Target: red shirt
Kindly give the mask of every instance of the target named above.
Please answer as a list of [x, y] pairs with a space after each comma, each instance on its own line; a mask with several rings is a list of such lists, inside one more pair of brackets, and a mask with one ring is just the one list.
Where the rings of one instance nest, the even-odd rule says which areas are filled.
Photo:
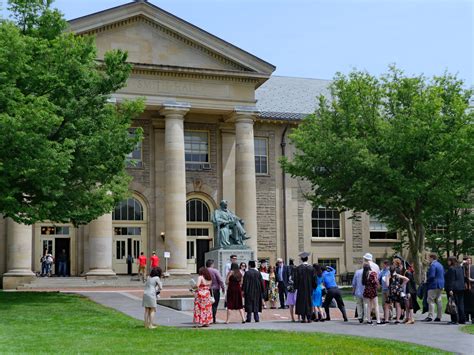
[[147, 260], [146, 256], [142, 255], [141, 254], [138, 258], [139, 264], [141, 266], [146, 266], [147, 262]]
[[151, 266], [152, 268], [160, 266], [159, 265], [160, 260], [158, 256], [154, 255], [153, 254], [150, 258], [151, 262]]

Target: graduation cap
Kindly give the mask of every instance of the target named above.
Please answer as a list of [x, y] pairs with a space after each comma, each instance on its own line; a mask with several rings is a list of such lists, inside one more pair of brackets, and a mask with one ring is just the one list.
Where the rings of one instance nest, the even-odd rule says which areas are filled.
[[300, 258], [305, 258], [309, 257], [310, 253], [303, 251], [305, 252], [301, 252], [299, 255]]
[[265, 259], [260, 259], [259, 262], [262, 263], [267, 263], [267, 260]]

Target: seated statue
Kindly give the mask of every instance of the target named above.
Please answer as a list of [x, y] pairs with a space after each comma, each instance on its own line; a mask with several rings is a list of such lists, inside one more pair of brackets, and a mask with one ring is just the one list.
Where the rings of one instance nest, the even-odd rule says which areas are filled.
[[216, 240], [215, 247], [220, 248], [227, 247], [233, 245], [244, 245], [244, 240], [249, 239], [243, 226], [244, 222], [237, 216], [227, 208], [228, 204], [226, 200], [222, 200], [220, 203], [220, 208], [215, 210], [212, 216], [212, 222], [214, 223], [216, 230]]

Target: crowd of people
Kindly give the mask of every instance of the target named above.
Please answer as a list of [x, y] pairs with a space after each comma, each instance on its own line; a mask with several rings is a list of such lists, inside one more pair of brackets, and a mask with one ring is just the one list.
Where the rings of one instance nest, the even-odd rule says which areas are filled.
[[[256, 260], [238, 264], [236, 255], [232, 255], [225, 267], [225, 277], [215, 268], [213, 260], [207, 260], [206, 265], [200, 268], [197, 280], [192, 289], [194, 293], [194, 315], [193, 319], [195, 326], [207, 327], [212, 323], [216, 323], [216, 316], [222, 294], [224, 299], [226, 311], [226, 323], [229, 323], [231, 312], [238, 312], [243, 323], [254, 321], [259, 322], [262, 309], [267, 308], [275, 309], [279, 303], [279, 309], [289, 309], [292, 323], [298, 321], [305, 323], [331, 321], [330, 307], [338, 307], [344, 322], [348, 321], [344, 300], [336, 279], [336, 271], [334, 267], [308, 263], [309, 253], [304, 252], [299, 255], [301, 261], [297, 267], [291, 258], [287, 266], [282, 259], [277, 259], [276, 265], [268, 265], [267, 260], [261, 260], [258, 269]], [[414, 314], [420, 310], [429, 315], [422, 321], [441, 321], [443, 310], [441, 299], [444, 288], [449, 301], [446, 310], [451, 316], [450, 324], [463, 324], [470, 319], [474, 324], [474, 268], [471, 258], [467, 257], [460, 263], [455, 257], [448, 258], [446, 272], [435, 254], [430, 254], [428, 269], [425, 282], [416, 285], [413, 267], [400, 256], [395, 257], [390, 261], [385, 259], [380, 267], [374, 262], [371, 253], [365, 253], [361, 267], [354, 274], [352, 282], [352, 293], [356, 303], [355, 316], [360, 323], [371, 324], [415, 324]], [[154, 267], [146, 282], [143, 304], [145, 308], [145, 326], [152, 327], [154, 312], [150, 307], [156, 308], [156, 293], [162, 289], [160, 278], [162, 269]], [[382, 299], [382, 310], [379, 309], [379, 295]], [[422, 302], [422, 307], [418, 302], [419, 298]]]

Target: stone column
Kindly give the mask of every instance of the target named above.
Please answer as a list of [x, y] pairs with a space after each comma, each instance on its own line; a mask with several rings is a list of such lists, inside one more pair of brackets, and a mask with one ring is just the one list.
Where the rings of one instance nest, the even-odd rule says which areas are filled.
[[112, 253], [113, 241], [112, 213], [108, 213], [103, 215], [89, 223], [89, 270], [86, 274], [87, 279], [91, 279], [113, 278], [117, 276], [112, 269], [112, 265], [113, 251]]
[[250, 239], [246, 240], [246, 244], [254, 251], [256, 256], [258, 254], [257, 231], [257, 213], [256, 190], [255, 160], [254, 153], [254, 132], [253, 128], [254, 124], [255, 114], [255, 110], [243, 110], [234, 112], [233, 117], [235, 121], [235, 194], [236, 214], [244, 220], [244, 227]]
[[166, 103], [160, 111], [165, 118], [165, 202], [164, 206], [165, 210], [165, 249], [171, 253], [168, 263], [169, 272], [176, 274], [183, 274], [190, 273], [187, 271], [186, 242], [186, 178], [185, 157], [184, 134], [184, 116], [190, 110], [190, 105], [185, 103]]
[[7, 220], [7, 271], [3, 276], [3, 285], [4, 289], [15, 289], [20, 285], [29, 282], [33, 279], [34, 275], [32, 271], [32, 243], [33, 237], [31, 225], [19, 224], [9, 218]]

